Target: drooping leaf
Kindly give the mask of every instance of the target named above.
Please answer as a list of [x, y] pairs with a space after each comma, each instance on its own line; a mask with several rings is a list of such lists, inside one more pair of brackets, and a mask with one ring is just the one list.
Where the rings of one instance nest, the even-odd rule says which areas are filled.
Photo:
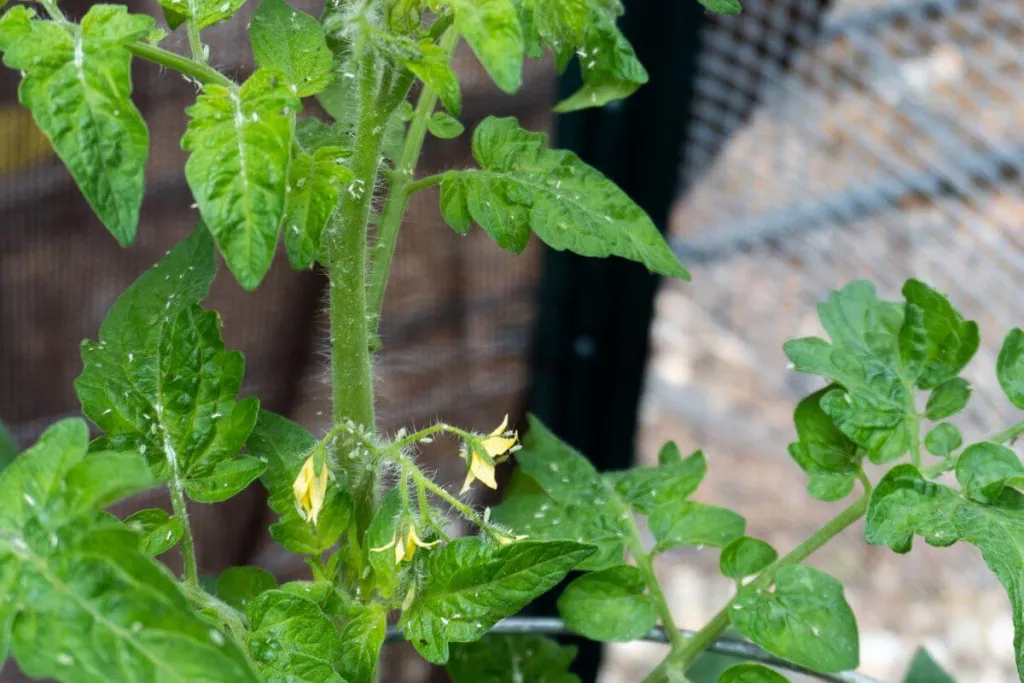
[[720, 569], [722, 574], [727, 577], [739, 581], [746, 577], [757, 574], [774, 562], [778, 557], [778, 553], [771, 545], [761, 540], [744, 536], [732, 542], [723, 549], [720, 558]]
[[163, 509], [145, 509], [137, 512], [125, 519], [125, 524], [138, 533], [141, 538], [141, 549], [146, 553], [153, 556], [157, 556], [169, 550], [178, 543], [184, 531], [184, 526], [180, 519], [171, 515]]
[[[159, 0], [166, 13], [172, 29], [189, 19], [193, 20], [199, 30], [203, 29], [231, 18], [244, 4], [245, 0]], [[171, 22], [172, 16], [175, 21]]]
[[580, 683], [580, 679], [569, 671], [578, 651], [575, 646], [561, 644], [554, 640], [536, 635], [488, 635], [473, 643], [452, 644], [450, 658], [446, 670], [453, 683], [507, 683], [511, 680], [529, 681], [533, 683]]
[[444, 664], [449, 658], [449, 643], [475, 641], [500, 619], [514, 614], [535, 598], [557, 585], [567, 573], [595, 551], [591, 546], [570, 542], [554, 542], [522, 541], [506, 546], [491, 545], [478, 538], [461, 538], [426, 556], [424, 575], [414, 599], [402, 616], [398, 626], [421, 655], [433, 663]]
[[[150, 683], [185, 680], [201, 683], [258, 681], [240, 652], [220, 632], [195, 616], [189, 603], [166, 569], [138, 550], [139, 536], [132, 530], [99, 514], [99, 507], [83, 507], [86, 500], [103, 506], [109, 496], [97, 493], [98, 486], [107, 491], [123, 489], [124, 482], [101, 485], [93, 475], [109, 465], [85, 474], [94, 458], [115, 455], [125, 467], [130, 454], [88, 454], [88, 430], [83, 420], [64, 420], [51, 428], [0, 475], [0, 583], [6, 588], [0, 606], [0, 642], [10, 642], [12, 652], [22, 670], [31, 677], [72, 681], [92, 681], [115, 678]], [[137, 454], [139, 472], [145, 470], [145, 463]]]
[[429, 120], [428, 127], [431, 134], [440, 139], [453, 139], [459, 137], [464, 131], [464, 126], [456, 119], [450, 115], [443, 112], [435, 112]]
[[924, 648], [917, 648], [902, 683], [955, 683], [954, 679], [940, 667]]
[[801, 401], [794, 412], [794, 422], [799, 440], [789, 445], [789, 453], [794, 460], [809, 477], [808, 490], [814, 497], [828, 501], [836, 500], [845, 496], [852, 490], [862, 457], [859, 447], [840, 430], [822, 408], [821, 399], [834, 389], [833, 385], [812, 394]]
[[322, 91], [334, 78], [334, 58], [328, 46], [320, 23], [313, 17], [292, 7], [284, 0], [263, 0], [252, 16], [249, 26], [249, 35], [256, 64], [260, 68], [273, 70], [281, 74], [294, 93], [300, 97], [307, 97]]
[[723, 548], [744, 535], [745, 521], [743, 517], [733, 511], [720, 507], [682, 500], [666, 502], [653, 510], [648, 521], [651, 532], [657, 540], [654, 552], [662, 552], [681, 546], [692, 546], [709, 545]]
[[901, 355], [905, 369], [912, 369], [917, 386], [923, 389], [931, 389], [957, 376], [977, 351], [980, 341], [978, 325], [972, 321], [965, 321], [944, 295], [919, 281], [912, 279], [904, 283], [903, 294], [909, 308], [914, 307], [919, 313], [906, 316], [905, 326], [913, 325], [921, 327], [910, 334], [923, 341], [923, 347], [904, 345], [901, 337]]
[[223, 571], [217, 580], [216, 594], [222, 600], [233, 607], [241, 611], [246, 611], [249, 603], [263, 593], [277, 588], [277, 582], [273, 575], [264, 569], [257, 567], [243, 566], [229, 568]]
[[324, 146], [310, 153], [303, 151], [297, 152], [291, 162], [285, 215], [283, 219], [284, 240], [291, 265], [298, 270], [310, 269], [322, 252], [321, 242], [324, 231], [344, 191], [353, 178], [353, 174], [344, 164], [347, 154], [342, 147]]
[[968, 403], [972, 390], [971, 385], [964, 379], [957, 377], [946, 381], [934, 388], [929, 396], [926, 407], [925, 416], [928, 420], [938, 421], [949, 417], [961, 411]]
[[[98, 342], [87, 340], [81, 344], [84, 370], [74, 383], [85, 414], [105, 432], [113, 450], [143, 453], [158, 478], [179, 480], [191, 494], [203, 489], [203, 481], [240, 461], [238, 454], [255, 421], [259, 403], [254, 399], [236, 400], [245, 367], [241, 353], [226, 351], [220, 336], [220, 317], [198, 305], [206, 296], [215, 271], [212, 244], [207, 232], [200, 227], [118, 297], [100, 328]], [[255, 477], [251, 468], [217, 484], [225, 491], [237, 491]]]
[[[697, 489], [707, 472], [706, 458], [700, 450], [685, 458], [662, 458], [658, 467], [650, 468], [640, 467], [620, 472], [609, 473], [604, 476], [612, 481], [619, 496], [642, 514], [649, 514], [656, 507], [667, 502], [684, 500]], [[662, 448], [662, 453], [673, 452], [678, 456], [678, 449], [674, 443], [670, 442]]]
[[956, 426], [949, 423], [941, 423], [927, 433], [925, 440], [925, 445], [927, 450], [934, 455], [939, 456], [945, 456], [952, 452], [961, 446], [962, 442], [962, 436], [959, 429]]
[[843, 595], [843, 587], [839, 581], [819, 570], [801, 565], [788, 565], [780, 568], [775, 577], [774, 591], [742, 589], [734, 602], [731, 619], [736, 629], [753, 642], [768, 651], [791, 662], [822, 672], [837, 672], [855, 668], [859, 661], [858, 633], [855, 618]]
[[649, 632], [657, 622], [658, 614], [652, 598], [646, 591], [646, 584], [642, 571], [635, 566], [620, 565], [603, 570], [586, 574], [571, 582], [559, 598], [557, 603], [559, 614], [569, 629], [589, 639], [599, 641], [629, 641], [639, 639]]
[[455, 13], [455, 26], [499, 88], [510, 94], [514, 93], [522, 86], [522, 67], [524, 52], [523, 36], [516, 10], [511, 0], [447, 0]]
[[1007, 485], [1020, 485], [1024, 480], [1024, 466], [1015, 452], [1005, 446], [990, 442], [979, 442], [971, 445], [964, 449], [957, 462], [956, 477], [966, 495], [973, 500], [986, 505], [996, 502]]
[[441, 205], [444, 218], [454, 230], [466, 233], [474, 220], [504, 249], [518, 253], [526, 247], [532, 230], [550, 247], [592, 257], [618, 256], [642, 263], [652, 272], [685, 279], [689, 277], [649, 217], [618, 187], [571, 152], [548, 149], [546, 135], [523, 130], [514, 119], [489, 117], [478, 126], [473, 135], [473, 155], [483, 168], [477, 170], [449, 171], [441, 177]]
[[292, 485], [318, 441], [302, 427], [288, 419], [268, 411], [261, 411], [246, 444], [251, 455], [266, 461], [267, 466], [260, 478], [269, 493], [269, 506], [282, 517], [270, 530], [272, 537], [285, 548], [297, 553], [318, 554], [332, 547], [347, 527], [351, 517], [352, 503], [350, 495], [341, 482], [331, 478], [320, 517], [315, 525], [303, 519], [297, 512]]
[[285, 211], [286, 195], [295, 113], [301, 106], [298, 97], [274, 72], [260, 68], [238, 89], [206, 84], [195, 105], [186, 110], [191, 118], [181, 146], [191, 153], [186, 163], [185, 174], [201, 213], [234, 275], [246, 290], [256, 289], [270, 266], [276, 247], [280, 224]]
[[561, 113], [575, 111], [586, 108], [603, 106], [613, 101], [624, 99], [632, 94], [649, 80], [648, 73], [638, 59], [631, 44], [617, 27], [614, 18], [596, 11], [587, 26], [584, 39], [577, 52], [583, 85], [577, 92], [557, 104], [554, 111]]
[[381, 648], [385, 639], [387, 627], [387, 610], [378, 604], [370, 604], [358, 615], [347, 623], [341, 634], [342, 650], [338, 669], [347, 681], [372, 681], [380, 659]]
[[996, 371], [998, 380], [1003, 390], [1013, 405], [1024, 410], [1024, 331], [1018, 328], [1013, 328], [1006, 336], [997, 359]]
[[909, 552], [914, 535], [920, 535], [932, 546], [945, 547], [961, 539], [978, 547], [986, 563], [1000, 581], [1007, 593], [1012, 607], [1015, 633], [1014, 644], [1018, 673], [1024, 677], [1024, 595], [1020, 580], [1024, 572], [1024, 495], [1007, 487], [992, 505], [984, 505], [968, 498], [945, 486], [927, 481], [913, 465], [901, 465], [890, 470], [875, 488], [868, 511], [865, 535], [869, 543], [887, 546], [899, 553]]
[[[718, 683], [788, 683], [788, 679], [781, 674], [765, 666], [758, 664], [748, 663], [730, 667], [718, 679]], [[735, 0], [715, 0], [719, 2], [730, 1], [735, 4]]]
[[129, 45], [147, 35], [155, 26], [151, 17], [129, 14], [124, 6], [94, 4], [78, 26], [31, 19], [33, 12], [22, 5], [11, 9], [0, 20], [0, 46], [4, 51], [4, 65], [24, 73], [18, 92], [20, 102], [32, 111], [38, 127], [49, 139], [98, 217], [122, 246], [131, 243], [136, 233], [144, 188], [144, 170], [148, 152], [148, 132], [142, 117], [130, 98], [132, 88]]
[[819, 316], [833, 343], [816, 338], [790, 340], [784, 347], [796, 370], [829, 378], [843, 387], [826, 393], [818, 404], [845, 435], [865, 449], [872, 462], [883, 463], [897, 459], [909, 451], [913, 424], [918, 419], [910, 387], [914, 378], [905, 373], [901, 361], [900, 332], [903, 322], [902, 305], [880, 301], [870, 283], [858, 281], [830, 294], [828, 301], [818, 305]]
[[303, 683], [344, 683], [344, 679], [334, 670], [333, 665], [341, 656], [342, 647], [338, 632], [328, 617], [314, 601], [286, 590], [274, 589], [264, 592], [248, 603], [246, 612], [251, 630], [247, 640], [250, 654], [264, 676], [273, 683], [284, 683], [299, 675]]

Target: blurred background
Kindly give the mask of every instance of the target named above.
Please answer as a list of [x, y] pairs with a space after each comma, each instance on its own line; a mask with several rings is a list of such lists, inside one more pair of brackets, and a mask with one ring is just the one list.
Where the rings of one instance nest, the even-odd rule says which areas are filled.
[[[694, 282], [659, 282], [629, 262], [588, 260], [547, 252], [535, 242], [520, 258], [502, 252], [479, 230], [461, 239], [441, 222], [433, 192], [416, 194], [402, 234], [385, 306], [378, 377], [380, 427], [389, 432], [438, 419], [489, 430], [503, 414], [533, 411], [605, 469], [650, 462], [665, 439], [708, 453], [711, 473], [696, 498], [730, 506], [748, 517], [748, 532], [786, 551], [838, 510], [805, 494], [803, 476], [786, 455], [794, 403], [819, 385], [788, 370], [780, 347], [787, 338], [818, 333], [815, 304], [831, 290], [859, 277], [875, 281], [884, 295], [895, 297], [911, 274], [943, 290], [983, 330], [982, 349], [966, 374], [976, 387], [963, 431], [974, 438], [1016, 420], [991, 370], [1006, 330], [1024, 322], [1024, 300], [1013, 285], [1022, 271], [1024, 131], [1024, 4], [1019, 0], [746, 0], [741, 18], [707, 16], [694, 0], [628, 0], [624, 27], [653, 79], [625, 104], [555, 119], [549, 110], [561, 91], [573, 90], [574, 69], [559, 82], [548, 62], [528, 62], [523, 92], [512, 98], [497, 92], [467, 49], [456, 54], [466, 98], [463, 120], [470, 129], [487, 114], [517, 115], [526, 128], [547, 131], [624, 186], [668, 232]], [[196, 88], [178, 77], [142, 63], [135, 66], [135, 98], [152, 131], [146, 202], [136, 244], [122, 251], [103, 230], [16, 98], [17, 73], [0, 69], [0, 416], [23, 448], [54, 420], [79, 412], [71, 383], [80, 370], [79, 341], [94, 334], [116, 296], [195, 225], [179, 142]], [[937, 550], [918, 543], [906, 558], [865, 544], [854, 527], [812, 562], [843, 579], [860, 625], [863, 672], [896, 681], [919, 644], [966, 682], [999, 683], [1014, 680], [1011, 615], [1005, 595], [971, 546]], [[291, 272], [282, 254], [263, 287], [246, 295], [223, 270], [206, 305], [223, 314], [225, 341], [248, 358], [244, 392], [316, 431], [329, 425], [323, 274]], [[302, 563], [274, 547], [265, 530], [271, 518], [256, 487], [228, 503], [194, 508], [202, 570], [212, 576], [231, 564], [257, 564], [289, 579], [302, 575]], [[657, 566], [681, 626], [699, 627], [727, 600], [732, 586], [717, 574], [717, 551], [688, 549], [659, 556]], [[660, 656], [659, 645], [631, 644], [605, 648], [585, 651], [585, 667], [603, 683], [636, 682]], [[245, 29], [253, 1], [232, 21], [204, 33], [214, 64], [241, 78], [252, 69]], [[456, 141], [427, 141], [422, 173], [470, 165], [468, 136]], [[385, 681], [446, 680], [398, 645], [386, 653]], [[462, 462], [441, 445], [424, 457], [452, 482], [462, 477]], [[156, 2], [130, 1], [133, 10], [161, 16]], [[89, 2], [65, 0], [66, 12], [81, 17]], [[183, 28], [164, 45], [185, 50]], [[323, 5], [307, 0], [293, 3], [317, 15]], [[135, 507], [168, 504], [157, 493]], [[0, 680], [23, 680], [9, 668]]]

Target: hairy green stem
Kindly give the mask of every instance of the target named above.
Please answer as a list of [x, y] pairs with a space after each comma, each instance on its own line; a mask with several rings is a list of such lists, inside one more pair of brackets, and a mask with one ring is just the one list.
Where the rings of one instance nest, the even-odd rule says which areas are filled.
[[198, 568], [194, 540], [189, 521], [182, 482], [176, 470], [169, 480], [168, 485], [172, 506], [175, 516], [181, 521], [183, 530], [181, 541], [181, 552], [183, 563], [183, 572], [186, 585], [199, 586]]
[[190, 18], [186, 21], [187, 33], [191, 52], [193, 60], [202, 64], [206, 64], [206, 54], [200, 38], [200, 32], [194, 20]]
[[[766, 589], [772, 584], [778, 571], [786, 566], [798, 564], [822, 547], [837, 535], [857, 521], [866, 513], [871, 495], [869, 487], [859, 499], [811, 535], [790, 552], [765, 569], [745, 587], [744, 591], [754, 591]], [[679, 679], [696, 658], [716, 640], [729, 625], [731, 612], [736, 601], [735, 597], [680, 648], [675, 647], [656, 669], [645, 679], [645, 683], [665, 683]]]
[[[354, 178], [338, 211], [337, 220], [332, 220], [324, 237], [328, 256], [330, 287], [330, 337], [332, 368], [333, 414], [335, 425], [350, 422], [371, 432], [375, 430], [373, 380], [368, 341], [365, 274], [367, 229], [380, 160], [386, 116], [376, 106], [380, 77], [378, 61], [373, 51], [365, 50], [356, 57], [357, 90], [359, 111], [351, 168]], [[363, 458], [342, 457], [341, 462], [348, 472], [353, 496], [357, 536], [361, 539], [374, 514], [376, 499], [376, 473]]]
[[441, 499], [472, 523], [493, 538], [497, 539], [503, 535], [470, 507], [451, 494], [422, 472], [414, 462], [402, 453], [396, 453], [395, 458], [403, 470], [403, 474], [407, 472], [416, 484]]
[[[438, 101], [438, 94], [432, 89], [424, 85], [406, 136], [401, 156], [392, 176], [392, 182], [378, 227], [371, 269], [368, 298], [371, 333], [376, 334], [388, 278], [402, 221], [411, 195], [410, 187], [426, 136], [429, 121]], [[458, 34], [454, 28], [448, 28], [441, 41], [441, 48], [450, 56], [458, 41]]]
[[67, 22], [67, 18], [54, 0], [38, 0], [46, 12], [54, 21], [61, 22]]
[[128, 45], [129, 50], [137, 56], [190, 77], [203, 84], [215, 84], [230, 88], [234, 86], [234, 82], [215, 69], [205, 64], [150, 44], [142, 42], [137, 42]]

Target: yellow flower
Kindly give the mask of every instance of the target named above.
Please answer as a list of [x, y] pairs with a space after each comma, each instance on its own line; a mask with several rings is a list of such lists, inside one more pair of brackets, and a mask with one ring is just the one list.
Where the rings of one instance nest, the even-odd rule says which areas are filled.
[[495, 478], [495, 467], [496, 463], [502, 462], [507, 454], [514, 449], [518, 440], [518, 434], [514, 431], [507, 431], [508, 423], [508, 414], [501, 424], [490, 434], [479, 441], [480, 446], [485, 450], [482, 454], [478, 449], [471, 449], [472, 453], [469, 457], [464, 449], [459, 455], [461, 459], [468, 460], [468, 469], [466, 478], [460, 494], [465, 493], [476, 479], [492, 489], [497, 489], [497, 484]]
[[399, 564], [403, 561], [412, 561], [418, 547], [425, 548], [431, 548], [437, 546], [441, 540], [436, 540], [432, 542], [424, 542], [418, 535], [414, 524], [409, 524], [407, 531], [396, 534], [386, 545], [376, 548], [372, 548], [371, 551], [376, 552], [381, 552], [394, 548], [395, 564]]
[[301, 517], [315, 525], [323, 507], [328, 481], [328, 471], [326, 461], [323, 465], [319, 475], [315, 473], [314, 456], [310, 456], [305, 462], [298, 476], [293, 484], [293, 492], [296, 503], [296, 507]]
[[526, 535], [517, 535], [513, 536], [499, 535], [497, 539], [500, 545], [505, 546], [510, 545], [519, 541], [525, 540], [529, 537]]

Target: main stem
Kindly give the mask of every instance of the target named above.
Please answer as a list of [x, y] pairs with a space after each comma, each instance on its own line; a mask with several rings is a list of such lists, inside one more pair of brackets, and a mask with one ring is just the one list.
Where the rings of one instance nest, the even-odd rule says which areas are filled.
[[[329, 226], [325, 239], [328, 255], [330, 286], [330, 338], [332, 363], [333, 415], [335, 424], [350, 422], [372, 433], [375, 427], [372, 371], [368, 340], [365, 273], [367, 229], [380, 159], [384, 127], [376, 103], [380, 80], [377, 59], [370, 49], [357, 58], [359, 115], [351, 167], [355, 178], [348, 189], [349, 196], [341, 203], [337, 219]], [[359, 538], [368, 525], [373, 513], [376, 491], [376, 476], [362, 459], [341, 458], [350, 475]]]
[[[768, 567], [742, 590], [746, 591], [767, 589], [772, 583], [778, 571], [786, 566], [800, 563], [862, 517], [867, 510], [871, 492], [869, 488], [857, 501], [819, 529], [789, 553]], [[673, 646], [673, 650], [651, 674], [645, 679], [645, 683], [666, 683], [679, 680], [696, 658], [710, 646], [730, 624], [730, 615], [737, 598], [734, 598], [699, 631], [681, 647]]]
[[[376, 334], [389, 273], [396, 247], [399, 232], [411, 192], [410, 187], [426, 136], [429, 122], [437, 104], [438, 94], [425, 84], [422, 89], [407, 133], [399, 162], [394, 171], [391, 184], [378, 227], [373, 253], [368, 299], [371, 334]], [[454, 28], [448, 28], [441, 41], [441, 48], [450, 56], [458, 41], [458, 34]]]

